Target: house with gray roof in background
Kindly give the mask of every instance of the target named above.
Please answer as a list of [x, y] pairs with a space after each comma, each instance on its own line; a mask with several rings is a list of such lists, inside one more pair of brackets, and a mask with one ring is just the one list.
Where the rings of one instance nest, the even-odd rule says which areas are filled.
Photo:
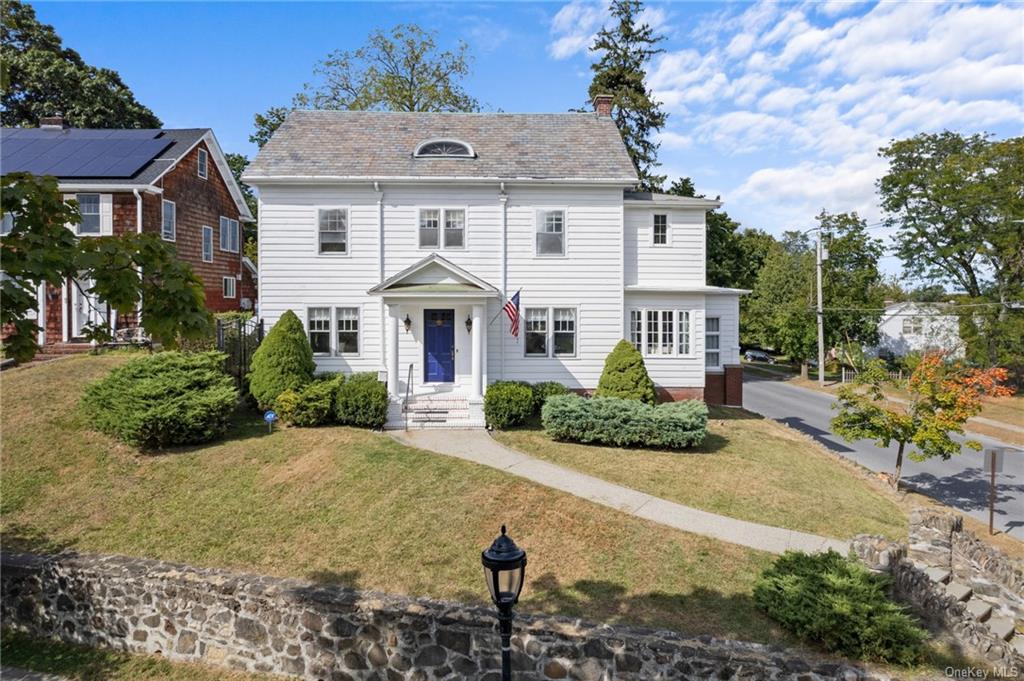
[[[256, 302], [255, 275], [242, 256], [242, 223], [254, 220], [213, 133], [209, 128], [185, 129], [119, 130], [69, 128], [60, 117], [42, 119], [38, 128], [0, 129], [0, 173], [22, 172], [56, 177], [66, 200], [77, 200], [82, 223], [69, 226], [81, 239], [135, 232], [160, 234], [203, 281], [207, 307], [213, 311], [252, 310]], [[43, 284], [38, 291], [39, 343], [45, 354], [89, 349], [83, 337], [88, 328], [104, 320], [122, 332], [137, 328], [137, 314], [119, 315], [90, 291], [91, 281], [70, 279], [58, 287]], [[3, 233], [13, 228], [9, 216], [4, 216]]]
[[320, 372], [378, 372], [393, 400], [389, 426], [460, 427], [484, 425], [480, 404], [487, 385], [497, 380], [556, 381], [580, 392], [595, 390], [608, 352], [624, 337], [639, 349], [663, 399], [701, 398], [713, 403], [742, 404], [738, 333], [740, 290], [706, 285], [705, 216], [719, 201], [635, 192], [638, 176], [610, 114], [610, 98], [597, 97], [594, 112], [545, 114], [477, 113], [418, 113], [297, 110], [291, 113], [247, 169], [243, 180], [259, 189], [259, 270], [260, 314], [269, 327], [290, 309], [304, 322]]

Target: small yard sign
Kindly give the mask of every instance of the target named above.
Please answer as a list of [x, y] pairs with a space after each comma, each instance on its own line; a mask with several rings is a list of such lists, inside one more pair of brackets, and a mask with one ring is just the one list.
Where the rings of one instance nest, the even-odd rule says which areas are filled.
[[264, 418], [265, 422], [267, 422], [269, 431], [272, 432], [273, 424], [277, 419], [278, 421], [278, 416], [275, 411], [271, 410], [265, 411]]

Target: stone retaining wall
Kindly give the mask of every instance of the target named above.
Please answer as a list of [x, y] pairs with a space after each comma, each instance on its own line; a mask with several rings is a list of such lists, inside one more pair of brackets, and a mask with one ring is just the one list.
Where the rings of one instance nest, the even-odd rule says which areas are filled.
[[[288, 674], [311, 680], [338, 681], [366, 680], [415, 681], [470, 679], [497, 681], [501, 659], [496, 624], [491, 610], [451, 603], [376, 594], [294, 580], [255, 576], [123, 557], [62, 554], [47, 557], [4, 554], [0, 560], [0, 614], [4, 627], [65, 641], [145, 653], [159, 653], [173, 660], [197, 661], [239, 669]], [[516, 680], [566, 679], [635, 681], [657, 679], [831, 680], [888, 679], [885, 675], [805, 657], [774, 647], [702, 637], [685, 637], [670, 632], [587, 624], [561, 617], [518, 617], [512, 655]]]

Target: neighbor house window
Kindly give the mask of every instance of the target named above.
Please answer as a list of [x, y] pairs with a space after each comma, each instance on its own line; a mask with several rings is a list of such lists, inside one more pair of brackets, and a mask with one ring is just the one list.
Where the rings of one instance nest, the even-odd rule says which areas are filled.
[[322, 254], [346, 254], [348, 238], [347, 211], [343, 209], [319, 209], [318, 214], [318, 252]]
[[440, 209], [422, 209], [419, 214], [419, 244], [420, 248], [439, 248], [440, 214]]
[[208, 226], [202, 226], [202, 261], [208, 263], [213, 262], [213, 228]]
[[203, 179], [208, 179], [208, 152], [204, 149], [198, 149], [198, 176]]
[[689, 355], [691, 350], [691, 336], [690, 311], [678, 311], [678, 346], [677, 351], [679, 355]]
[[902, 333], [906, 335], [920, 335], [923, 331], [923, 326], [922, 319], [918, 317], [910, 317], [902, 319]]
[[653, 245], [668, 245], [668, 224], [667, 215], [661, 214], [657, 214], [653, 216]]
[[630, 310], [630, 321], [629, 326], [630, 340], [633, 345], [638, 351], [643, 352], [643, 320], [642, 311], [638, 310]]
[[707, 367], [716, 367], [720, 366], [720, 319], [716, 317], [707, 317], [705, 325], [705, 363]]
[[100, 234], [101, 230], [100, 205], [100, 194], [77, 194], [76, 199], [79, 205], [79, 210], [81, 217], [81, 222], [78, 227], [78, 234]]
[[171, 201], [165, 200], [162, 203], [162, 214], [161, 235], [164, 240], [174, 241], [176, 237], [176, 210], [175, 203]]
[[337, 353], [342, 354], [357, 354], [359, 350], [359, 307], [340, 307], [336, 309], [337, 329]]
[[573, 356], [576, 352], [576, 308], [553, 308], [553, 347], [555, 356]]
[[444, 248], [462, 248], [465, 244], [465, 211], [460, 209], [445, 209], [444, 214]]
[[565, 217], [564, 211], [558, 210], [542, 211], [539, 215], [537, 223], [536, 246], [536, 255], [564, 255]]
[[548, 326], [548, 308], [525, 308], [525, 353], [529, 356], [548, 356], [548, 340], [547, 336]]
[[220, 219], [220, 250], [237, 253], [239, 250], [239, 222], [236, 220], [221, 216]]
[[223, 292], [223, 298], [236, 298], [236, 279], [232, 276], [222, 278]]
[[331, 329], [330, 308], [324, 307], [308, 308], [308, 333], [310, 345], [314, 354], [330, 354], [331, 348]]

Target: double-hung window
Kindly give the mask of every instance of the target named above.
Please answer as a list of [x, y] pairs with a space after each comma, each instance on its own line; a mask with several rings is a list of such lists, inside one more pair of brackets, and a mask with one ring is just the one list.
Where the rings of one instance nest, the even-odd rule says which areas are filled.
[[338, 208], [318, 209], [318, 254], [338, 254], [343, 255], [348, 253], [348, 217], [346, 209]]
[[554, 356], [575, 356], [576, 352], [576, 308], [553, 308], [552, 312], [553, 322], [553, 348]]
[[653, 245], [657, 246], [662, 245], [668, 245], [668, 216], [664, 214], [655, 214], [653, 217]]
[[359, 307], [337, 307], [336, 311], [337, 337], [337, 354], [359, 354]]
[[706, 367], [720, 367], [720, 319], [716, 317], [708, 317], [705, 322], [705, 361]]
[[331, 351], [331, 311], [329, 307], [316, 307], [308, 309], [308, 335], [311, 348], [315, 355], [329, 355]]
[[199, 149], [197, 154], [198, 176], [203, 179], [208, 179], [208, 152], [204, 149]]
[[164, 240], [171, 241], [175, 241], [176, 237], [176, 207], [174, 202], [163, 199], [162, 206], [162, 212], [161, 235]]
[[239, 251], [239, 222], [236, 220], [221, 216], [220, 219], [220, 250], [236, 253]]
[[691, 354], [692, 346], [692, 331], [691, 314], [690, 310], [658, 309], [631, 309], [629, 313], [629, 340], [641, 353], [648, 357], [663, 356], [687, 356]]
[[565, 254], [565, 210], [548, 210], [539, 212], [537, 222], [536, 245], [536, 254], [543, 256], [555, 255], [560, 256]]
[[527, 356], [548, 356], [548, 308], [525, 308], [525, 352]]
[[921, 317], [907, 317], [902, 320], [902, 333], [906, 335], [920, 335], [923, 331], [923, 325]]
[[225, 277], [222, 277], [222, 283], [223, 297], [232, 299], [236, 297], [236, 279], [232, 276]]
[[76, 199], [78, 203], [81, 221], [78, 227], [78, 234], [83, 235], [99, 235], [101, 231], [100, 202], [100, 194], [77, 194]]
[[418, 240], [420, 248], [433, 248], [460, 249], [465, 247], [466, 213], [465, 209], [438, 209], [430, 208], [419, 210]]
[[201, 227], [202, 237], [202, 261], [209, 263], [213, 262], [213, 231], [212, 227], [206, 226]]

